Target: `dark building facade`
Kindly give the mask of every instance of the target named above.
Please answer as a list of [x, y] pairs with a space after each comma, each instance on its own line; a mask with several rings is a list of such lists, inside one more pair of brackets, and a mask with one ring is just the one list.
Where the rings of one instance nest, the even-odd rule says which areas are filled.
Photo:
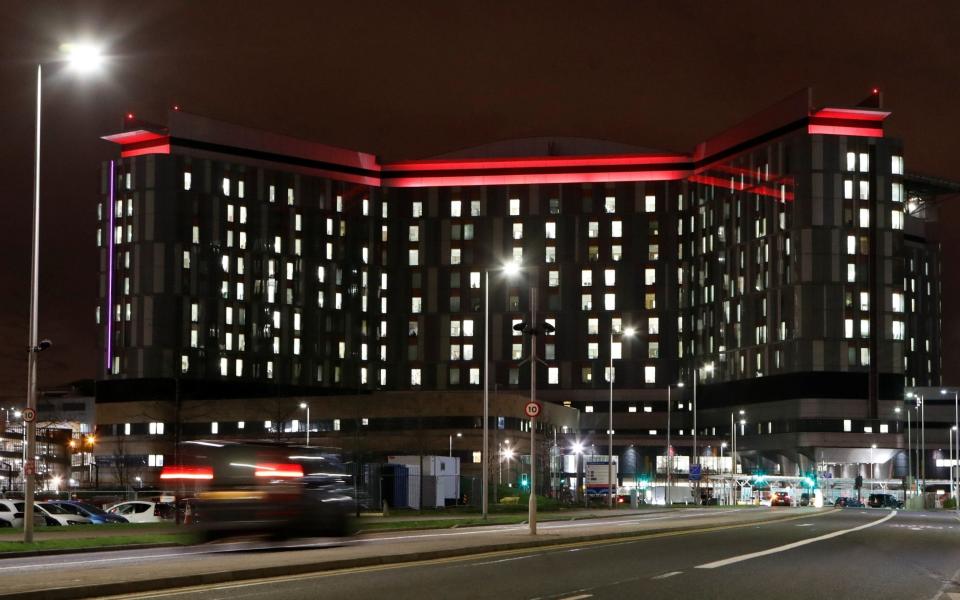
[[[887, 112], [877, 107], [817, 108], [806, 90], [686, 153], [664, 153], [591, 140], [547, 138], [497, 143], [426, 160], [385, 163], [370, 155], [250, 130], [175, 111], [163, 127], [128, 120], [126, 131], [105, 138], [120, 145], [120, 157], [104, 166], [99, 218], [100, 297], [97, 309], [103, 368], [97, 394], [101, 440], [120, 440], [147, 456], [169, 454], [174, 440], [206, 434], [263, 437], [305, 428], [294, 403], [311, 399], [311, 431], [339, 445], [337, 420], [351, 418], [373, 438], [377, 418], [389, 419], [389, 398], [433, 398], [425, 410], [438, 440], [447, 441], [447, 431], [478, 430], [488, 330], [491, 393], [517, 398], [517, 406], [491, 415], [495, 430], [523, 434], [519, 400], [530, 388], [529, 342], [512, 327], [528, 318], [534, 296], [538, 318], [556, 329], [537, 338], [539, 396], [558, 405], [553, 423], [539, 423], [541, 430], [605, 445], [610, 395], [620, 464], [652, 472], [665, 451], [667, 421], [678, 455], [693, 451], [693, 382], [697, 381], [698, 454], [716, 455], [731, 429], [731, 412], [746, 413], [740, 444], [744, 466], [788, 473], [815, 463], [839, 468], [864, 462], [859, 452], [877, 443], [876, 459], [894, 475], [906, 444], [898, 411], [906, 387], [940, 385], [939, 250], [926, 233], [926, 211], [912, 209], [901, 144], [882, 132]], [[218, 410], [184, 424], [183, 402], [202, 407], [206, 398]], [[327, 413], [325, 405], [344, 412], [353, 396], [370, 416]], [[286, 417], [267, 417], [270, 402], [285, 404]], [[410, 451], [400, 437], [384, 453]], [[396, 414], [399, 431], [410, 425]], [[506, 263], [522, 267], [511, 276]]]

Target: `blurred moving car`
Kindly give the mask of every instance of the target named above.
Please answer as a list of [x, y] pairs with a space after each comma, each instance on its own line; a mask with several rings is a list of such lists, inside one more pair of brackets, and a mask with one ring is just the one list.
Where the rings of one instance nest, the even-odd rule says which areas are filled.
[[783, 491], [778, 491], [773, 494], [770, 502], [770, 506], [792, 506], [792, 499], [787, 492]]
[[188, 498], [180, 503], [184, 522], [194, 523], [210, 538], [249, 533], [268, 534], [276, 538], [347, 535], [348, 514], [355, 505], [351, 478], [346, 474], [339, 455], [330, 449], [294, 446], [265, 442], [242, 443], [200, 440], [182, 443], [181, 448], [181, 464], [165, 466], [160, 479], [181, 484], [181, 495]]
[[175, 513], [175, 506], [171, 503], [167, 503], [138, 500], [117, 503], [107, 508], [106, 512], [110, 514], [120, 516], [132, 523], [146, 523], [163, 522], [174, 519]]
[[904, 503], [891, 494], [879, 493], [874, 493], [869, 495], [867, 502], [867, 506], [874, 508], [892, 508], [896, 509], [903, 508]]
[[128, 519], [117, 514], [109, 513], [93, 505], [74, 500], [66, 501], [57, 500], [48, 502], [48, 504], [53, 504], [74, 515], [86, 517], [94, 524], [117, 523], [129, 523]]
[[811, 505], [811, 494], [806, 492], [801, 494], [799, 504], [804, 507]]
[[91, 520], [84, 516], [76, 515], [51, 502], [41, 502], [35, 504], [36, 510], [42, 514], [46, 519], [47, 524], [53, 526], [63, 526], [91, 524]]
[[863, 508], [864, 504], [856, 498], [848, 497], [840, 497], [835, 500], [834, 506], [838, 507], [857, 508]]
[[[0, 499], [0, 527], [9, 527], [22, 528], [24, 523], [24, 514], [25, 504], [23, 500]], [[47, 522], [45, 516], [38, 511], [34, 511], [34, 526], [44, 526]]]

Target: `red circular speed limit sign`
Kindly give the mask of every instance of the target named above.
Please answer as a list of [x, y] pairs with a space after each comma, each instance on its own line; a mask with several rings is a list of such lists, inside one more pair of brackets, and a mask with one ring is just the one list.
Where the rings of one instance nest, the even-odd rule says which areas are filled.
[[22, 413], [22, 417], [25, 422], [29, 423], [34, 421], [36, 417], [36, 413], [35, 409], [27, 407], [23, 409]]
[[528, 417], [533, 418], [538, 417], [542, 410], [542, 406], [540, 403], [531, 401], [525, 405], [525, 413]]

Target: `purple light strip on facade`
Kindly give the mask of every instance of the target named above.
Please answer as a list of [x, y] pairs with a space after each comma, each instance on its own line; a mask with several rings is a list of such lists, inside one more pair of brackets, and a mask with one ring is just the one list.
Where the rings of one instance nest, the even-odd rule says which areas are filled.
[[115, 196], [115, 162], [111, 159], [109, 173], [108, 217], [107, 250], [107, 279], [105, 320], [106, 318], [106, 355], [105, 359], [106, 374], [110, 374], [112, 357], [113, 313], [113, 288], [114, 218]]

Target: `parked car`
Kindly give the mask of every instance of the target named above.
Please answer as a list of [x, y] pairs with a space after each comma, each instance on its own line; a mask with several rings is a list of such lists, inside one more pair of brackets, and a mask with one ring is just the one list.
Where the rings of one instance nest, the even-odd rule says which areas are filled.
[[[21, 500], [0, 499], [0, 527], [11, 527], [22, 528], [24, 523], [24, 515], [25, 503]], [[46, 518], [36, 510], [34, 513], [34, 526], [42, 526], [46, 524]]]
[[168, 520], [172, 520], [175, 516], [175, 506], [171, 503], [166, 503], [138, 500], [122, 502], [106, 508], [106, 513], [122, 516], [132, 523], [144, 523], [163, 522]]
[[47, 525], [56, 526], [63, 526], [91, 524], [91, 520], [86, 517], [73, 514], [52, 502], [41, 502], [34, 505], [39, 512], [45, 517]]
[[868, 495], [867, 506], [874, 508], [892, 508], [896, 509], [903, 508], [904, 503], [891, 494], [877, 493]]
[[774, 493], [771, 499], [770, 506], [792, 506], [792, 499], [787, 492], [783, 491], [779, 491]]
[[78, 501], [52, 501], [48, 504], [53, 504], [72, 514], [88, 518], [94, 524], [117, 523], [126, 523], [130, 522], [124, 517], [116, 514], [109, 513], [100, 508], [93, 505]]

